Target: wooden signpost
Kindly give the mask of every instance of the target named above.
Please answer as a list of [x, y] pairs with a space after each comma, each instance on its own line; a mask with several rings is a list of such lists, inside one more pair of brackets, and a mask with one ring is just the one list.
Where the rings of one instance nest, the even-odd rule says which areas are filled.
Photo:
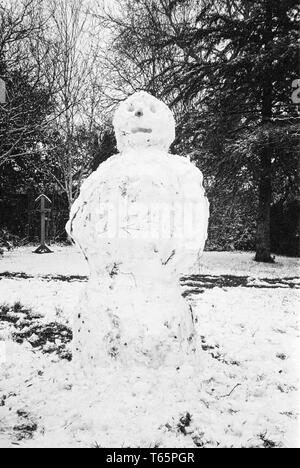
[[0, 78], [0, 104], [5, 104], [6, 102], [6, 84], [4, 80]]
[[53, 253], [50, 249], [46, 244], [46, 214], [50, 212], [51, 210], [50, 208], [46, 208], [46, 202], [48, 202], [48, 204], [52, 204], [51, 200], [46, 196], [47, 195], [42, 194], [34, 201], [36, 202], [40, 201], [41, 203], [40, 209], [41, 217], [41, 244], [38, 248], [34, 253], [40, 254], [49, 253]]

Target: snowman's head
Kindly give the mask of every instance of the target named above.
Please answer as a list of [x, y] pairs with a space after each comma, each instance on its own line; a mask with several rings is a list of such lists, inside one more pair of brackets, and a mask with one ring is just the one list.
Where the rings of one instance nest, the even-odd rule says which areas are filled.
[[117, 140], [117, 145], [120, 152], [133, 148], [152, 148], [168, 151], [171, 144], [175, 138], [175, 122], [173, 114], [167, 105], [145, 92], [137, 92], [121, 103], [115, 115], [113, 122]]

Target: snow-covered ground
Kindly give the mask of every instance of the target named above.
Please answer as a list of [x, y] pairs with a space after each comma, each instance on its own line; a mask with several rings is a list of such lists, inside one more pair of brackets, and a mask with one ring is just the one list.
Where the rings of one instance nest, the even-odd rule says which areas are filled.
[[[198, 369], [186, 365], [179, 369], [111, 368], [102, 372], [95, 384], [89, 386], [86, 378], [78, 386], [78, 378], [74, 379], [72, 363], [49, 351], [60, 346], [65, 341], [56, 336], [52, 341], [47, 334], [55, 322], [70, 327], [88, 271], [84, 259], [73, 247], [55, 247], [53, 255], [32, 255], [32, 249], [24, 248], [6, 254], [0, 261], [0, 307], [7, 303], [8, 308], [0, 311], [0, 363], [1, 368], [0, 391], [0, 447], [94, 447], [196, 447], [300, 447], [299, 415], [300, 411], [300, 352], [298, 315], [300, 278], [298, 260], [278, 257], [275, 265], [263, 265], [253, 262], [253, 254], [208, 252], [204, 254], [200, 275], [186, 279], [182, 284], [187, 298], [193, 306], [201, 348]], [[44, 340], [40, 346], [36, 346], [43, 331]], [[10, 308], [18, 301], [24, 307]]]
[[[32, 254], [34, 248], [26, 247], [20, 248], [6, 254], [0, 261], [0, 273], [7, 272], [23, 272], [29, 275], [88, 275], [88, 270], [87, 265], [81, 253], [73, 246], [68, 247], [52, 246], [53, 253], [46, 256]], [[228, 274], [253, 276], [259, 278], [267, 277], [274, 278], [278, 278], [296, 276], [300, 276], [300, 259], [277, 256], [275, 264], [259, 264], [253, 261], [255, 254], [242, 252], [204, 252], [201, 262], [201, 274], [222, 275]]]

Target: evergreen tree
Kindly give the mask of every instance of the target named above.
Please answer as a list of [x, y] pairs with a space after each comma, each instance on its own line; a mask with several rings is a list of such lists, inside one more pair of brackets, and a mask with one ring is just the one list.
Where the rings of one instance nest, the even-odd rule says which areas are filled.
[[[212, 175], [233, 188], [236, 183], [244, 183], [247, 176], [249, 189], [257, 199], [257, 224], [256, 261], [271, 262], [270, 225], [271, 204], [276, 192], [275, 181], [286, 181], [285, 173], [289, 171], [295, 172], [298, 133], [296, 129], [297, 114], [291, 102], [292, 84], [298, 73], [297, 37], [299, 24], [299, 11], [298, 2], [294, 0], [209, 0], [199, 1], [159, 0], [155, 2], [140, 1], [135, 12], [131, 1], [123, 0], [122, 14], [115, 20], [118, 38], [126, 38], [126, 44], [121, 40], [120, 52], [125, 56], [124, 66], [150, 67], [151, 55], [139, 62], [136, 55], [131, 62], [131, 37], [136, 49], [155, 51], [157, 57], [171, 57], [165, 66], [160, 61], [154, 78], [145, 82], [145, 88], [161, 88], [161, 94], [173, 104], [180, 122], [176, 148], [188, 149], [199, 157], [199, 163]], [[289, 190], [293, 191], [293, 183], [290, 179]], [[287, 163], [287, 153], [292, 160]]]

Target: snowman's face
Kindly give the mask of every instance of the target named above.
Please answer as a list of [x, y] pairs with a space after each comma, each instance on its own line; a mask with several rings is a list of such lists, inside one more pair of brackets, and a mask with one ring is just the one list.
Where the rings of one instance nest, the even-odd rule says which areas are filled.
[[119, 151], [125, 151], [131, 148], [155, 148], [167, 151], [175, 138], [175, 122], [174, 117], [170, 109], [162, 102], [145, 92], [140, 92], [134, 94], [121, 104], [116, 113], [114, 119], [114, 125], [117, 141]]

